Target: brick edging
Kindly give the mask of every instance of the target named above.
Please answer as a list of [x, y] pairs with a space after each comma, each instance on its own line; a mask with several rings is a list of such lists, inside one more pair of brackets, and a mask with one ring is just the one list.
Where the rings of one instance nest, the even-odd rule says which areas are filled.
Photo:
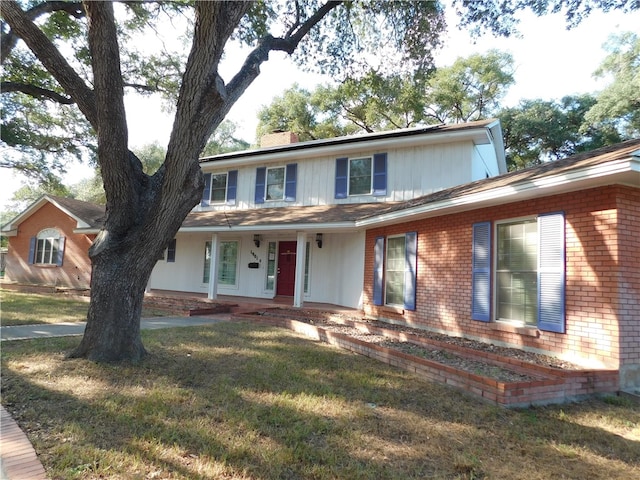
[[[464, 371], [450, 366], [361, 340], [290, 318], [272, 317], [268, 315], [234, 314], [230, 319], [238, 321], [248, 320], [253, 322], [283, 327], [304, 335], [377, 360], [413, 373], [424, 379], [449, 385], [472, 394], [488, 402], [508, 407], [524, 407], [536, 404], [560, 403], [600, 393], [616, 393], [618, 389], [619, 374], [618, 370], [584, 370], [568, 371], [535, 365], [487, 352], [470, 352], [466, 348], [459, 346], [451, 350], [460, 355], [485, 359], [491, 363], [508, 369], [520, 371], [536, 378], [529, 381], [505, 382]], [[384, 334], [392, 338], [405, 339], [408, 334], [400, 334], [388, 329]], [[380, 333], [384, 330], [377, 327], [367, 327], [368, 331]], [[440, 348], [450, 348], [438, 342], [432, 342]]]
[[0, 423], [1, 427], [0, 444], [0, 448], [2, 463], [2, 469], [8, 480], [46, 480], [47, 478], [45, 470], [38, 458], [32, 445], [25, 434], [4, 407], [0, 405]]

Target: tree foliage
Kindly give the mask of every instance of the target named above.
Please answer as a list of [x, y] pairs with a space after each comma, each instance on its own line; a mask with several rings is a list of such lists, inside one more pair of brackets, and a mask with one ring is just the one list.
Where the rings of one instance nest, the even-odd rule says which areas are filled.
[[619, 120], [622, 134], [627, 137], [635, 137], [640, 136], [640, 36], [630, 31], [613, 36], [605, 47], [609, 53], [595, 73], [599, 77], [611, 76], [612, 82], [598, 94], [597, 100], [585, 115], [585, 121], [592, 124], [615, 118]]
[[603, 122], [597, 125], [584, 125], [584, 116], [596, 102], [595, 97], [587, 94], [573, 96], [567, 96], [558, 101], [550, 100], [524, 100], [516, 107], [503, 109], [499, 115], [503, 129], [508, 169], [513, 170], [527, 167], [551, 160], [555, 160], [617, 142], [621, 140], [614, 121]]
[[358, 132], [370, 132], [406, 128], [418, 125], [466, 122], [490, 117], [496, 113], [501, 99], [513, 81], [513, 60], [510, 54], [493, 50], [483, 55], [479, 54], [457, 59], [453, 65], [429, 71], [385, 76], [371, 69], [362, 78], [349, 78], [336, 85], [320, 85], [312, 92], [295, 85], [259, 111], [258, 136], [277, 130], [290, 130], [296, 132], [302, 140], [326, 138]]

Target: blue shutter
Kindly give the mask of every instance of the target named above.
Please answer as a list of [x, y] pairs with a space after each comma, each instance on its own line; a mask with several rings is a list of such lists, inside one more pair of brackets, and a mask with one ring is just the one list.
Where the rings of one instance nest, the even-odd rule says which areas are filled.
[[336, 166], [335, 189], [335, 198], [338, 199], [347, 198], [348, 176], [348, 158], [336, 158]]
[[560, 212], [538, 216], [539, 249], [538, 262], [538, 327], [543, 330], [561, 333], [565, 333], [565, 227], [564, 214]]
[[482, 222], [473, 225], [472, 262], [472, 308], [471, 317], [472, 319], [486, 322], [490, 321], [491, 301], [491, 222]]
[[235, 205], [236, 201], [237, 186], [237, 182], [238, 170], [233, 170], [228, 172], [227, 179], [227, 184], [226, 201], [227, 205]]
[[374, 273], [373, 296], [373, 301], [375, 305], [383, 305], [383, 290], [384, 256], [384, 237], [377, 237], [375, 241], [374, 254]]
[[256, 175], [255, 198], [255, 204], [261, 204], [265, 202], [266, 173], [266, 167], [257, 168]]
[[211, 178], [211, 173], [206, 173], [208, 174], [204, 174], [204, 181], [205, 183], [202, 196], [201, 205], [202, 206], [207, 206], [210, 204], [210, 200]]
[[285, 195], [284, 200], [288, 202], [294, 202], [296, 199], [296, 191], [297, 169], [297, 164], [286, 164], [285, 185]]
[[417, 269], [417, 232], [410, 232], [405, 235], [405, 254], [406, 258], [405, 263], [404, 288], [404, 308], [408, 310], [416, 310], [416, 291]]
[[167, 262], [175, 262], [176, 256], [176, 249], [177, 243], [175, 238], [169, 242], [167, 249]]
[[65, 238], [66, 237], [62, 236], [58, 239], [58, 245], [57, 258], [55, 259], [57, 267], [58, 266], [62, 266], [63, 264], [64, 253], [65, 245]]
[[31, 237], [30, 240], [29, 249], [28, 260], [28, 264], [34, 264], [35, 262], [36, 246], [37, 238], [35, 237]]
[[387, 193], [387, 154], [385, 153], [374, 154], [373, 161], [373, 196], [385, 196]]

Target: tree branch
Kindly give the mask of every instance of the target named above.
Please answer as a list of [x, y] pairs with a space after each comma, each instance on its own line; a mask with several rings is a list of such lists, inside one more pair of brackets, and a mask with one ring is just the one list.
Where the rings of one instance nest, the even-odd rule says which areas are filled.
[[21, 38], [70, 97], [74, 99], [81, 111], [93, 127], [97, 126], [95, 94], [69, 64], [64, 57], [55, 46], [20, 7], [16, 1], [2, 1], [2, 14], [14, 33]]
[[64, 96], [54, 91], [33, 85], [23, 83], [7, 81], [0, 82], [0, 90], [2, 93], [11, 92], [21, 92], [36, 98], [47, 98], [61, 104], [68, 105], [76, 103], [72, 98]]
[[230, 103], [229, 107], [233, 105], [260, 73], [260, 65], [268, 59], [269, 51], [283, 51], [292, 54], [304, 37], [314, 27], [321, 22], [324, 17], [334, 9], [344, 2], [342, 1], [329, 1], [322, 6], [294, 32], [288, 33], [284, 38], [268, 35], [263, 38], [252, 52], [250, 52], [241, 68], [228, 84], [226, 88], [227, 99], [227, 103]]
[[[80, 18], [84, 16], [84, 11], [81, 2], [51, 1], [47, 1], [37, 5], [25, 12], [27, 18], [33, 21], [45, 13], [50, 13], [59, 11], [63, 11], [76, 18]], [[12, 29], [8, 33], [2, 34], [0, 42], [1, 47], [0, 54], [0, 65], [4, 62], [15, 46], [19, 37], [15, 33]]]

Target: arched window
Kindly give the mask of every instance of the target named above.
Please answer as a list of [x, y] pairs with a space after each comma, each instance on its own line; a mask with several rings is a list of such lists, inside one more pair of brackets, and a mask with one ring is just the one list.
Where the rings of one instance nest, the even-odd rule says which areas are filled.
[[29, 259], [29, 264], [54, 265], [61, 266], [63, 258], [65, 237], [61, 236], [60, 232], [56, 229], [52, 228], [48, 228], [40, 231], [36, 237], [32, 237], [30, 246]]

